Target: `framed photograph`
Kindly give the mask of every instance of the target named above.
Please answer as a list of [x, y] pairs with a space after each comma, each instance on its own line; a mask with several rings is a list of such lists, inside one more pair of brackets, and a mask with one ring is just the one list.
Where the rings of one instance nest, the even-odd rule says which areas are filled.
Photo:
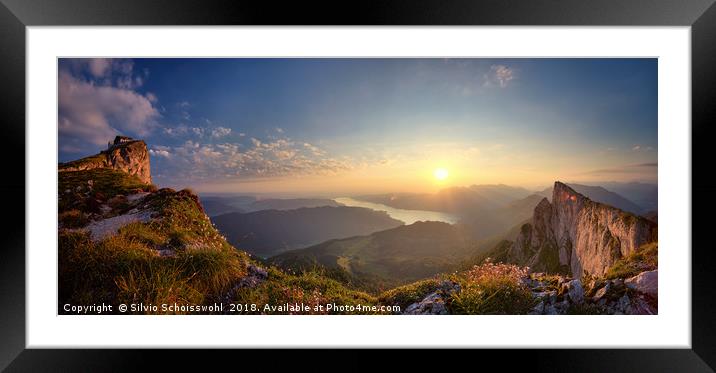
[[467, 2], [369, 6], [357, 12], [319, 20], [309, 8], [289, 8], [271, 14], [253, 4], [167, 4], [5, 1], [1, 10], [6, 129], [5, 160], [18, 169], [4, 186], [8, 211], [25, 211], [24, 218], [8, 218], [2, 275], [2, 366], [14, 370], [136, 369], [137, 348], [463, 348], [522, 349], [532, 368], [572, 371], [712, 371], [716, 362], [712, 252], [705, 228], [716, 187], [709, 179], [711, 126], [706, 123], [713, 113], [716, 11], [709, 0], [684, 4], [671, 1], [581, 3], [529, 2], [484, 5]]

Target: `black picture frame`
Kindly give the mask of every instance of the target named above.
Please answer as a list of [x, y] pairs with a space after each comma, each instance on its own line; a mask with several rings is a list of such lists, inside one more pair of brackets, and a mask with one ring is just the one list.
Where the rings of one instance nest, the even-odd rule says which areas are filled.
[[[636, 372], [712, 371], [716, 365], [716, 318], [712, 312], [716, 305], [715, 239], [709, 238], [710, 215], [716, 210], [716, 181], [711, 177], [713, 126], [709, 121], [716, 111], [716, 7], [713, 0], [684, 1], [674, 0], [553, 0], [450, 1], [336, 2], [328, 3], [286, 2], [279, 5], [269, 2], [224, 1], [54, 0], [0, 0], [0, 80], [3, 84], [0, 105], [3, 126], [0, 153], [6, 176], [0, 185], [4, 215], [0, 271], [0, 367], [13, 371], [73, 371], [132, 370], [146, 366], [142, 360], [148, 356], [163, 361], [162, 368], [182, 367], [192, 354], [186, 350], [182, 359], [171, 358], [168, 351], [110, 350], [67, 350], [25, 349], [25, 202], [33, 196], [25, 194], [25, 47], [27, 26], [60, 25], [518, 25], [691, 26], [692, 126], [692, 247], [683, 247], [692, 252], [692, 349], [659, 349], [637, 350], [624, 349], [570, 350], [473, 351], [468, 358], [475, 361], [499, 359], [509, 366], [523, 365], [531, 370]], [[235, 351], [222, 351], [202, 359], [203, 370], [209, 370], [211, 365], [234, 361]], [[353, 358], [340, 350], [335, 358]], [[426, 369], [432, 362], [428, 358], [420, 360]], [[441, 365], [445, 362], [435, 358], [432, 364]], [[558, 331], [564, 333], [574, 333], [579, 331]]]

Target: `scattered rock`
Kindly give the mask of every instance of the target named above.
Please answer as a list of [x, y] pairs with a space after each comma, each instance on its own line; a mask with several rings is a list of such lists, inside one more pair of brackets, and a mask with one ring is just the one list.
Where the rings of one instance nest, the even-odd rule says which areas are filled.
[[544, 314], [549, 315], [555, 315], [559, 314], [559, 313], [557, 309], [554, 305], [549, 305], [545, 308], [544, 313]]
[[162, 249], [158, 250], [158, 255], [161, 257], [172, 257], [176, 254], [174, 250], [168, 249]]
[[604, 298], [610, 290], [612, 286], [610, 281], [607, 281], [604, 286], [598, 289], [592, 299], [594, 302], [598, 302]]
[[253, 265], [249, 265], [248, 270], [250, 275], [252, 275], [256, 276], [256, 277], [264, 280], [268, 278], [268, 271], [260, 267], [255, 266]]
[[251, 288], [255, 287], [266, 280], [268, 277], [268, 272], [264, 269], [254, 265], [250, 264], [247, 268], [247, 275], [240, 279], [237, 283], [233, 288], [234, 291], [240, 288]]
[[652, 315], [657, 314], [657, 308], [650, 303], [643, 295], [636, 295], [631, 299], [631, 303], [627, 313], [631, 314], [642, 315]]
[[584, 300], [584, 290], [582, 286], [581, 281], [576, 279], [567, 283], [568, 288], [568, 292], [569, 298], [572, 303], [581, 304]]
[[545, 310], [545, 303], [544, 301], [540, 301], [531, 311], [530, 314], [543, 314]]
[[129, 199], [125, 196], [120, 194], [110, 198], [107, 202], [107, 204], [112, 208], [116, 208], [127, 204]]
[[648, 294], [655, 297], [658, 296], [658, 270], [649, 271], [643, 272], [624, 281], [625, 285], [629, 288], [637, 291], [643, 293]]
[[99, 241], [111, 235], [116, 234], [121, 227], [134, 222], [147, 222], [151, 220], [151, 211], [144, 211], [131, 214], [120, 215], [113, 217], [92, 222], [86, 227], [90, 232], [90, 236], [93, 241]]
[[108, 206], [109, 205], [102, 204], [100, 207], [100, 213], [102, 214], [106, 214], [112, 211], [112, 207]]
[[136, 192], [132, 194], [127, 195], [126, 198], [128, 202], [132, 203], [142, 199], [151, 193], [145, 192], [143, 192], [139, 191], [141, 192]]
[[628, 310], [630, 306], [631, 302], [629, 296], [625, 293], [619, 300], [616, 305], [616, 309], [622, 313], [626, 313]]
[[422, 300], [419, 302], [414, 303], [408, 306], [402, 314], [425, 315], [434, 315], [449, 314], [446, 305], [446, 299], [451, 294], [460, 291], [460, 285], [451, 281], [443, 281], [440, 285], [438, 290], [428, 295]]
[[436, 315], [440, 315], [448, 313], [447, 309], [445, 305], [445, 300], [440, 292], [433, 292], [426, 297], [420, 302], [409, 305], [403, 314], [423, 315], [427, 314]]

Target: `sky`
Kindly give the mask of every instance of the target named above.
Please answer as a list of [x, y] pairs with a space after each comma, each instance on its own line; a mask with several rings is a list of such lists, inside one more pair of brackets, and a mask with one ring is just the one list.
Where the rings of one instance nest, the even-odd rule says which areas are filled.
[[[408, 192], [433, 192], [445, 187], [478, 184], [505, 184], [539, 189], [556, 181], [595, 183], [602, 181], [657, 182], [657, 59], [327, 59], [323, 58], [235, 59], [153, 59], [60, 59], [58, 63], [58, 112], [59, 162], [65, 162], [98, 153], [118, 134], [145, 140], [149, 148], [153, 181], [161, 187], [190, 188], [203, 193], [271, 193], [305, 195], [352, 195], [360, 193]], [[447, 170], [448, 178], [437, 179], [435, 169]]]

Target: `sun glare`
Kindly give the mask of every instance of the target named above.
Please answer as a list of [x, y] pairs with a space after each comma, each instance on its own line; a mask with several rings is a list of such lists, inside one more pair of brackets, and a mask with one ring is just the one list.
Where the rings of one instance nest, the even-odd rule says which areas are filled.
[[449, 174], [448, 170], [444, 168], [439, 168], [435, 169], [433, 174], [434, 176], [437, 180], [444, 180], [448, 178]]

